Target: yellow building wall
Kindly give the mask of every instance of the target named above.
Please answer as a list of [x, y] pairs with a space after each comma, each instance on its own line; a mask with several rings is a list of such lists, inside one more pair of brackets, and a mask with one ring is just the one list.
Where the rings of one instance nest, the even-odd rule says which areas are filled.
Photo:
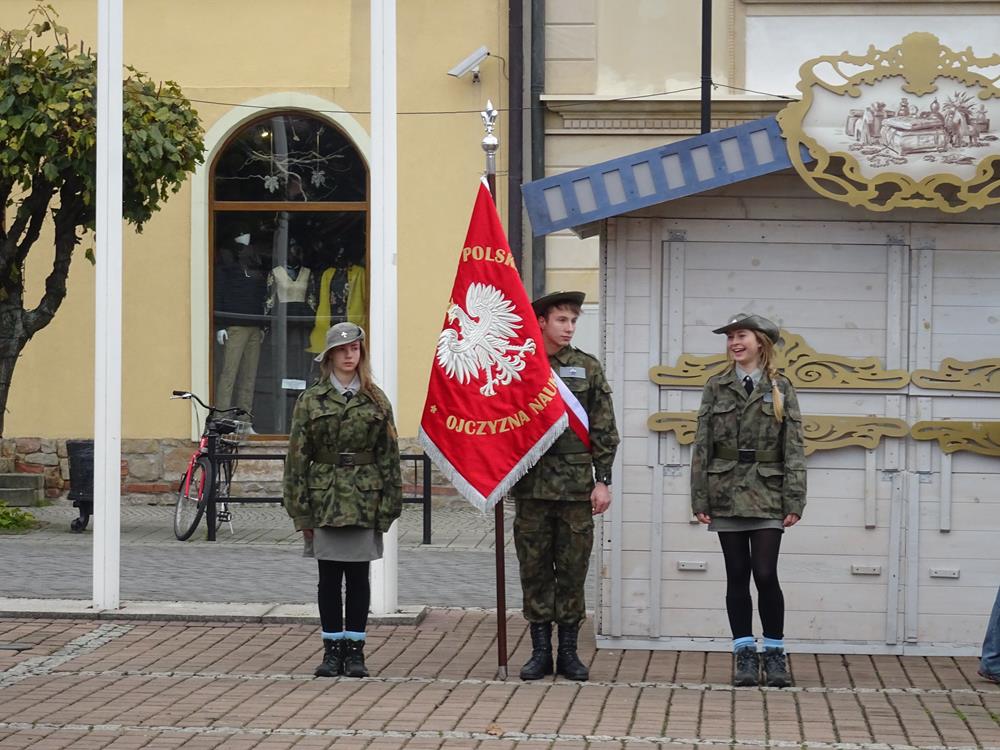
[[[507, 83], [498, 58], [483, 62], [480, 83], [448, 77], [445, 72], [480, 44], [506, 59], [507, 9], [506, 0], [407, 0], [398, 3], [398, 209], [399, 347], [397, 415], [401, 436], [415, 436], [434, 349], [483, 165], [481, 110], [490, 96], [498, 109], [505, 108]], [[206, 130], [240, 103], [278, 92], [308, 93], [335, 103], [369, 129], [369, 3], [359, 0], [307, 0], [278, 4], [248, 3], [237, 0], [146, 0], [125, 3], [125, 61], [157, 78], [176, 80], [198, 109]], [[123, 426], [125, 438], [189, 437], [192, 424], [188, 405], [167, 399], [171, 390], [191, 385], [191, 180], [150, 221], [141, 235], [125, 229], [123, 324]], [[29, 341], [15, 370], [5, 429], [5, 436], [79, 437], [93, 434], [94, 269], [83, 257], [86, 240], [74, 257], [65, 301], [51, 324]], [[96, 47], [96, 0], [61, 0], [60, 20], [74, 38]], [[26, 304], [39, 299], [52, 257], [51, 242], [41, 239], [28, 259]], [[0, 6], [0, 27], [23, 26], [33, 0], [5, 0]], [[506, 110], [501, 115], [499, 171], [506, 172]], [[502, 213], [505, 209], [504, 180], [500, 178]], [[260, 112], [246, 107], [246, 120]]]

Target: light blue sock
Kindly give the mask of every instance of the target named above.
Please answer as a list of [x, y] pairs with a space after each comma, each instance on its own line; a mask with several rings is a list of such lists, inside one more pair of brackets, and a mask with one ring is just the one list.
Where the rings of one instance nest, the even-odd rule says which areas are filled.
[[733, 640], [733, 651], [735, 652], [748, 646], [755, 647], [755, 640], [753, 636], [745, 636]]
[[783, 639], [777, 639], [765, 637], [763, 639], [763, 647], [766, 649], [775, 649], [784, 650], [784, 644]]
[[332, 633], [321, 631], [322, 638], [325, 640], [340, 640], [345, 637], [345, 633], [342, 632]]
[[365, 632], [358, 632], [346, 631], [342, 634], [344, 638], [357, 641], [365, 641]]

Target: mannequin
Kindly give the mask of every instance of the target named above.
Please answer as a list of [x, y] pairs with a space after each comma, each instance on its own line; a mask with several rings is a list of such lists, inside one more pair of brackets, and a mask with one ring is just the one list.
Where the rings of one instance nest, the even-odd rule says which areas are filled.
[[233, 238], [226, 249], [232, 254], [232, 260], [215, 269], [214, 290], [216, 341], [222, 348], [222, 367], [217, 381], [215, 403], [218, 408], [240, 407], [248, 412], [252, 411], [257, 370], [266, 320], [263, 315], [264, 310], [265, 280], [256, 258], [249, 233], [243, 233]]
[[367, 280], [364, 266], [351, 261], [347, 249], [341, 244], [337, 249], [329, 266], [323, 271], [319, 285], [319, 300], [315, 324], [311, 334], [309, 351], [318, 353], [323, 350], [326, 332], [334, 324], [346, 321], [367, 329]]
[[[283, 378], [307, 380], [310, 372], [311, 358], [307, 351], [309, 344], [309, 332], [315, 320], [316, 304], [315, 280], [310, 268], [303, 265], [302, 250], [296, 241], [292, 240], [289, 245], [286, 264], [273, 267], [267, 278], [267, 295], [264, 307], [265, 314], [271, 318], [272, 325], [285, 324], [284, 352], [275, 351], [275, 362], [280, 368], [280, 363], [286, 363], [282, 371], [276, 374]], [[280, 347], [279, 341], [282, 337], [277, 336], [274, 343]]]

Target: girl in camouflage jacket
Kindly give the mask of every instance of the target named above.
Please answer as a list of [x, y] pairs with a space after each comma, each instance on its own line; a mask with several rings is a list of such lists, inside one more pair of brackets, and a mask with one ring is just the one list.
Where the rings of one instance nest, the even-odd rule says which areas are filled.
[[779, 327], [762, 316], [740, 314], [713, 332], [727, 334], [727, 370], [710, 378], [705, 386], [692, 455], [691, 493], [692, 511], [712, 531], [718, 532], [727, 572], [726, 607], [733, 635], [734, 665], [733, 685], [757, 685], [760, 679], [760, 660], [752, 630], [752, 602], [749, 587], [751, 573], [758, 591], [758, 606], [763, 629], [765, 684], [782, 688], [790, 684], [783, 642], [784, 601], [777, 575], [777, 563], [783, 529], [800, 521], [807, 496], [802, 420], [794, 387], [775, 367], [774, 345], [779, 341]]
[[[363, 331], [357, 324], [337, 323], [327, 332], [325, 349], [315, 360], [321, 363], [322, 378], [301, 394], [294, 407], [284, 478], [283, 503], [297, 530], [304, 532], [306, 555], [317, 558], [319, 571], [318, 599], [325, 656], [314, 675], [367, 677], [363, 651], [370, 599], [369, 576], [370, 560], [382, 558], [382, 535], [401, 514], [402, 495], [399, 450], [391, 406], [385, 394], [372, 382]], [[341, 587], [345, 583], [346, 596], [342, 600]]]

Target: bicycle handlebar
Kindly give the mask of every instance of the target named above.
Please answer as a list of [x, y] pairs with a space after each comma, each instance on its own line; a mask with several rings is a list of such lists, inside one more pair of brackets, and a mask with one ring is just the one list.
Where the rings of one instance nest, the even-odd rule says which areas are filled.
[[179, 398], [187, 400], [192, 399], [212, 414], [219, 414], [232, 413], [238, 416], [242, 415], [247, 416], [252, 416], [252, 413], [240, 407], [233, 407], [225, 409], [220, 409], [209, 405], [204, 402], [196, 395], [188, 391], [176, 390], [172, 390], [172, 398]]

